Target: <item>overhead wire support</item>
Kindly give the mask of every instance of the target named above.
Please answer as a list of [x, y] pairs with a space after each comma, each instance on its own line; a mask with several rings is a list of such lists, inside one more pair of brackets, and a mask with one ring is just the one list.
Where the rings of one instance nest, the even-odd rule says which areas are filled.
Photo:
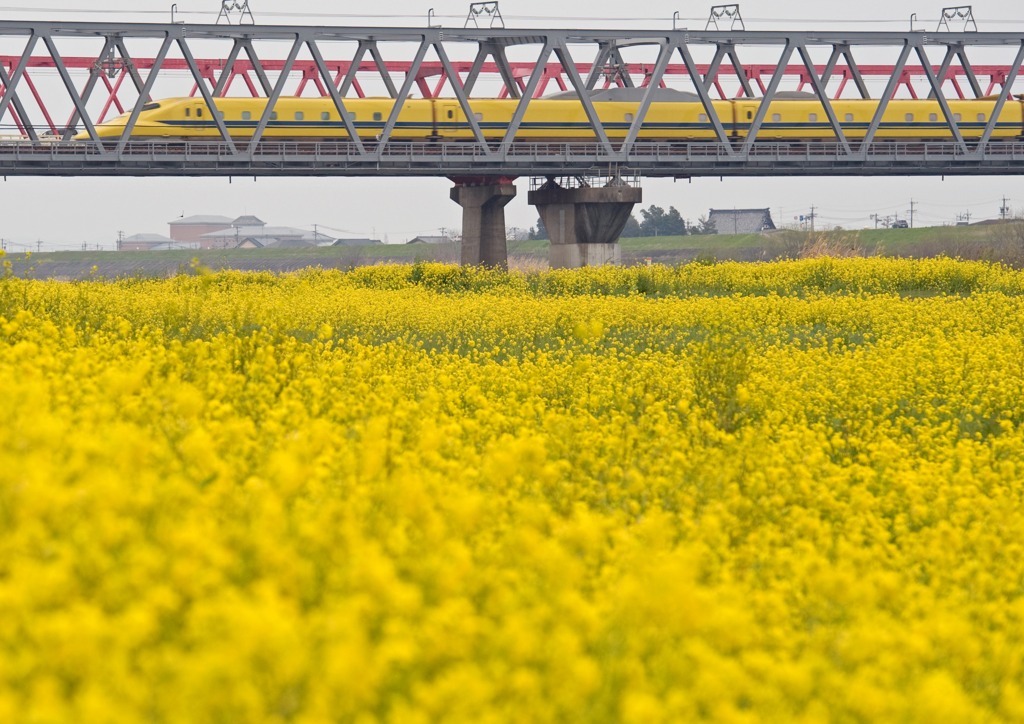
[[723, 5], [713, 6], [710, 10], [709, 18], [704, 31], [710, 30], [713, 24], [715, 31], [720, 31], [719, 21], [729, 21], [728, 31], [735, 31], [738, 23], [740, 30], [745, 31], [745, 24], [741, 14], [739, 4], [729, 4]]
[[228, 25], [232, 24], [232, 17], [237, 14], [238, 20], [237, 25], [248, 24], [255, 25], [255, 20], [249, 5], [249, 0], [222, 0], [220, 12], [217, 19], [216, 24], [220, 24], [223, 19]]
[[[973, 14], [973, 7], [969, 5], [967, 6], [956, 6], [943, 8], [942, 12], [936, 32], [978, 32], [978, 27]], [[959, 30], [954, 30], [950, 25], [951, 22], [955, 22], [963, 20], [963, 28]]]
[[499, 2], [492, 1], [490, 2], [481, 2], [471, 3], [465, 23], [463, 28], [468, 28], [472, 22], [475, 28], [480, 28], [480, 17], [486, 18], [489, 22], [486, 27], [492, 29], [496, 26], [504, 30], [505, 24], [499, 8]]

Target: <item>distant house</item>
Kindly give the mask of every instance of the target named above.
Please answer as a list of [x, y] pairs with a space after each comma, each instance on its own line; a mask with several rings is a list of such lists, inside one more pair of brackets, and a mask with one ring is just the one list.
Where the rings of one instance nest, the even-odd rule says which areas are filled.
[[744, 209], [722, 210], [711, 209], [709, 215], [709, 224], [713, 224], [717, 235], [752, 234], [777, 229], [770, 215], [770, 209]]
[[[188, 248], [215, 249], [245, 249], [275, 247], [296, 248], [311, 246], [329, 246], [335, 243], [335, 237], [314, 231], [288, 227], [271, 227], [255, 215], [245, 215], [235, 218], [213, 215], [197, 215], [169, 221], [170, 239], [163, 237], [163, 241], [191, 244]], [[367, 240], [363, 243], [373, 243]]]
[[265, 227], [266, 223], [254, 216], [250, 215], [246, 215], [237, 218], [230, 223], [233, 228]]
[[120, 239], [118, 248], [123, 251], [145, 251], [179, 249], [197, 249], [200, 245], [196, 242], [178, 242], [160, 234], [140, 233]]
[[352, 239], [338, 239], [333, 242], [332, 246], [339, 247], [374, 245], [383, 243], [379, 240], [366, 238], [356, 238]]
[[259, 225], [247, 226], [235, 226], [203, 235], [202, 242], [205, 248], [261, 248], [281, 247], [294, 248], [328, 245], [334, 241], [332, 237], [306, 230], [288, 227], [270, 227], [259, 221]]
[[188, 217], [183, 217], [169, 222], [170, 232], [170, 239], [178, 242], [195, 243], [202, 245], [202, 237], [206, 234], [231, 228], [232, 219], [228, 217], [211, 215], [197, 215]]
[[264, 244], [265, 248], [280, 248], [284, 249], [307, 248], [311, 248], [318, 245], [311, 240], [299, 238], [279, 238], [268, 241]]
[[453, 240], [446, 236], [417, 236], [409, 241], [408, 244], [442, 244], [451, 243]]

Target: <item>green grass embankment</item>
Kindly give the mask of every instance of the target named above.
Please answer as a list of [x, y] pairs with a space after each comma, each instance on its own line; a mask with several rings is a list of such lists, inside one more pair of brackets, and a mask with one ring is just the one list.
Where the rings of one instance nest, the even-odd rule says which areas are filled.
[[[807, 232], [785, 230], [764, 234], [682, 236], [629, 238], [620, 240], [623, 264], [661, 263], [676, 264], [700, 259], [753, 261], [826, 255], [845, 256], [957, 257], [1001, 262], [1019, 267], [1024, 266], [1024, 221], [1004, 224], [987, 224], [964, 227], [932, 227], [912, 229], [842, 230]], [[14, 274], [25, 277], [79, 279], [91, 277], [167, 276], [190, 271], [195, 264], [214, 270], [229, 269], [285, 272], [312, 266], [341, 269], [387, 262], [408, 263], [419, 261], [459, 262], [458, 243], [435, 245], [379, 245], [285, 249], [233, 249], [113, 252], [109, 251], [77, 251], [7, 255]], [[546, 240], [508, 242], [509, 258], [527, 263], [546, 263], [549, 245]]]

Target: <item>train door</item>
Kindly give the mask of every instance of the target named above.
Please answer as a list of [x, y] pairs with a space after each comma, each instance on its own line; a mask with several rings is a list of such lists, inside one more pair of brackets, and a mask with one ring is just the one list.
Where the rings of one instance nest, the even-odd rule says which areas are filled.
[[459, 137], [464, 129], [465, 121], [461, 106], [457, 100], [438, 99], [434, 101], [434, 126], [432, 139], [437, 140]]

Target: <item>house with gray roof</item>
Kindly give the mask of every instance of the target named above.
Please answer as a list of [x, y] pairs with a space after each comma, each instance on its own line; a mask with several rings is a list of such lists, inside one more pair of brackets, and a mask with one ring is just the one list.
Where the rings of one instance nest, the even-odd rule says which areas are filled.
[[407, 242], [407, 244], [443, 244], [452, 243], [453, 240], [446, 236], [428, 236], [422, 235], [414, 238]]
[[358, 238], [348, 238], [346, 239], [338, 239], [333, 242], [332, 246], [339, 247], [359, 246], [372, 245], [377, 245], [382, 243], [380, 239]]
[[770, 209], [764, 209], [744, 209], [722, 210], [711, 209], [709, 213], [709, 224], [713, 224], [717, 235], [753, 234], [776, 229], [770, 213]]
[[235, 219], [231, 222], [231, 226], [235, 228], [265, 227], [266, 223], [261, 220], [257, 217], [250, 215], [245, 215]]
[[118, 248], [122, 251], [147, 251], [177, 249], [198, 249], [200, 245], [196, 242], [178, 242], [161, 234], [149, 233], [140, 233], [123, 238], [119, 241]]
[[334, 238], [323, 234], [291, 227], [264, 226], [235, 227], [204, 234], [201, 240], [205, 248], [297, 248], [330, 245], [334, 242]]

